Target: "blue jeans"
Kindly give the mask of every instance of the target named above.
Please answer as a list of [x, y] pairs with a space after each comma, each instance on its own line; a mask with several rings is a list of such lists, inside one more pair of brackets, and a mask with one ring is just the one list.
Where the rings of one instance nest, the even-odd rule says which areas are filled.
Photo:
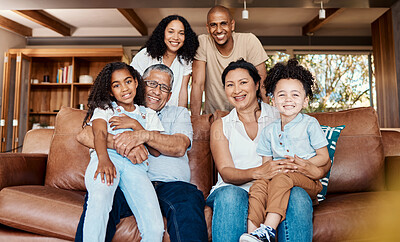
[[[234, 242], [239, 241], [240, 236], [247, 231], [248, 194], [244, 189], [233, 185], [229, 185], [218, 188], [207, 199], [207, 205], [213, 208], [212, 231], [213, 242]], [[312, 241], [312, 203], [310, 197], [301, 187], [292, 188], [285, 220], [278, 226], [278, 241]]]
[[278, 241], [302, 241], [306, 242], [308, 241], [312, 241], [313, 233], [313, 224], [312, 220], [313, 216], [313, 211], [312, 202], [310, 197], [305, 190], [299, 187], [293, 187], [290, 194], [289, 201], [286, 213], [286, 219], [279, 224], [278, 229]]
[[185, 182], [181, 182], [153, 182], [157, 193], [162, 213], [167, 219], [167, 228], [171, 242], [175, 241], [178, 242], [186, 241], [197, 242], [203, 242], [208, 241], [208, 235], [204, 212], [205, 202], [203, 194], [195, 185]]
[[[205, 222], [204, 209], [205, 204], [203, 194], [192, 184], [184, 182], [153, 182], [159, 201], [162, 213], [167, 219], [167, 227], [171, 242], [192, 241], [201, 242], [208, 241], [207, 227]], [[118, 187], [115, 193], [113, 206], [109, 216], [105, 241], [107, 242], [111, 242], [112, 239], [116, 231], [116, 225], [120, 222], [120, 218], [123, 218], [132, 215], [132, 214], [121, 190]], [[82, 241], [82, 226], [85, 218], [86, 208], [86, 200], [85, 202], [82, 215], [79, 222], [76, 234], [75, 241], [80, 242]]]
[[[133, 216], [133, 214], [129, 207], [123, 193], [118, 186], [114, 195], [114, 201], [112, 206], [112, 210], [110, 211], [109, 216], [105, 238], [105, 242], [111, 242], [114, 236], [116, 231], [116, 227], [119, 223], [121, 219], [126, 217]], [[87, 193], [85, 197], [85, 201], [83, 207], [83, 211], [80, 218], [75, 237], [75, 242], [83, 242], [83, 226], [85, 218], [87, 207], [87, 202], [89, 194]]]
[[164, 229], [163, 220], [157, 198], [154, 188], [147, 175], [148, 163], [147, 161], [141, 164], [134, 165], [127, 159], [119, 155], [113, 150], [109, 150], [108, 154], [117, 171], [117, 175], [112, 186], [101, 182], [100, 174], [94, 181], [94, 174], [98, 166], [98, 159], [96, 154], [92, 153], [90, 162], [85, 173], [85, 184], [89, 194], [87, 204], [87, 210], [83, 227], [83, 241], [105, 241], [106, 230], [109, 214], [112, 208], [115, 190], [119, 186], [123, 192], [137, 222], [140, 233], [143, 241], [162, 241]]

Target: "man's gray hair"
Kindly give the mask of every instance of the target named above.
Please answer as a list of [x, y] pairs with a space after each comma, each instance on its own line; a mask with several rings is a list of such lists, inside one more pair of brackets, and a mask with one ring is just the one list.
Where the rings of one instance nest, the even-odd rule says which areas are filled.
[[143, 80], [144, 80], [149, 76], [151, 71], [155, 70], [167, 73], [169, 75], [170, 79], [170, 88], [172, 89], [173, 84], [174, 80], [174, 76], [172, 70], [167, 66], [163, 64], [155, 64], [150, 66], [144, 71], [143, 76]]

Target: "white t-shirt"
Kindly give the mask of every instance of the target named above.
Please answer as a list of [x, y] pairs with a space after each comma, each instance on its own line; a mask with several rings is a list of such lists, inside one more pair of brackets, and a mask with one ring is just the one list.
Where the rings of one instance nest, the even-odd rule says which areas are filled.
[[[279, 113], [276, 108], [262, 102], [261, 105], [261, 114], [258, 120], [258, 129], [256, 138], [252, 141], [248, 136], [243, 123], [240, 121], [235, 108], [226, 116], [222, 118], [223, 128], [223, 132], [229, 143], [229, 149], [235, 168], [240, 169], [247, 169], [257, 167], [262, 164], [262, 157], [257, 154], [256, 150], [262, 130], [265, 127], [275, 120], [279, 118]], [[218, 172], [218, 180], [216, 184], [211, 190], [210, 194], [217, 188], [228, 185], [228, 183], [225, 183]], [[253, 182], [249, 182], [239, 186], [248, 192]]]
[[[170, 67], [169, 67], [172, 71], [174, 75], [174, 80], [171, 92], [172, 92], [170, 100], [167, 103], [167, 105], [178, 106], [179, 97], [180, 89], [181, 91], [183, 77], [191, 74], [192, 70], [192, 62], [188, 63], [184, 60], [179, 61], [178, 55], [173, 61]], [[147, 48], [144, 48], [136, 54], [133, 59], [130, 65], [136, 69], [142, 76], [144, 72], [149, 66], [156, 64], [164, 64], [161, 56], [161, 60], [156, 59], [158, 58], [153, 59], [147, 52]]]
[[[93, 120], [98, 119], [102, 119], [106, 121], [107, 123], [107, 130], [110, 134], [112, 130], [110, 126], [109, 119], [116, 115], [117, 112], [122, 113], [120, 112], [125, 112], [134, 114], [139, 115], [143, 117], [145, 121], [145, 129], [151, 131], [164, 131], [163, 125], [162, 124], [156, 112], [150, 108], [140, 107], [139, 106], [135, 104], [135, 110], [131, 112], [125, 111], [123, 107], [119, 106], [115, 106], [117, 107], [113, 109], [109, 108], [105, 109], [97, 108], [94, 111], [89, 124], [91, 125]], [[140, 111], [145, 109], [145, 113]], [[121, 109], [119, 110], [116, 109]]]

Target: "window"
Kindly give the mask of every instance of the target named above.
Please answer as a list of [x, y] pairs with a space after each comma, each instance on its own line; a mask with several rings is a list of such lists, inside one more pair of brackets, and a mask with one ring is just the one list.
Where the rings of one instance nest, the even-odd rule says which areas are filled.
[[314, 76], [318, 86], [314, 93], [314, 99], [311, 103], [307, 111], [312, 112], [335, 111], [344, 110], [352, 108], [372, 106], [371, 98], [376, 96], [374, 92], [375, 88], [374, 81], [370, 66], [370, 55], [366, 54], [305, 54], [301, 55], [296, 55], [296, 57], [302, 65], [306, 67]]
[[[327, 53], [316, 51], [309, 53], [291, 50], [290, 52], [299, 60], [299, 63], [309, 70], [313, 75], [318, 86], [314, 92], [314, 98], [305, 112], [319, 112], [336, 111], [359, 107], [373, 106], [376, 102], [375, 81], [373, 73], [372, 55], [367, 51], [352, 53], [348, 54], [344, 51]], [[267, 51], [268, 57], [266, 64], [268, 70], [279, 62], [286, 62], [291, 58], [287, 51], [272, 51]]]

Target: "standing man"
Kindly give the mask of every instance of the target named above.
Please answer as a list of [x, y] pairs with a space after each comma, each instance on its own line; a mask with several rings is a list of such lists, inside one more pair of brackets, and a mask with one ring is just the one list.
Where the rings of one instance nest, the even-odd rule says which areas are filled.
[[[157, 157], [148, 154], [149, 167], [148, 174], [150, 179], [153, 183], [159, 201], [162, 214], [167, 218], [167, 228], [171, 241], [194, 241], [199, 242], [208, 241], [208, 236], [204, 212], [205, 202], [203, 194], [196, 186], [190, 183], [190, 170], [187, 152], [191, 145], [193, 136], [190, 114], [186, 108], [175, 106], [165, 106], [171, 95], [173, 79], [173, 73], [166, 65], [157, 64], [147, 68], [143, 74], [143, 78], [146, 85], [145, 94], [146, 107], [150, 108], [157, 112], [165, 131], [161, 133], [144, 130], [127, 131], [119, 135], [108, 139], [108, 147], [115, 148], [119, 154], [125, 155], [134, 163], [140, 163], [147, 159], [147, 151], [143, 147], [143, 143], [158, 151], [162, 154]], [[132, 215], [119, 187], [115, 193], [113, 207], [111, 211], [107, 228], [106, 241], [111, 241], [121, 217]], [[79, 141], [89, 147], [93, 147], [93, 137], [91, 129], [86, 128], [78, 137]], [[82, 235], [82, 226], [85, 213], [85, 203], [83, 212], [78, 227], [75, 241], [81, 241]], [[118, 125], [130, 124], [135, 120], [122, 116], [114, 120]]]
[[267, 59], [267, 55], [262, 45], [255, 35], [250, 33], [234, 33], [235, 26], [235, 22], [227, 8], [217, 5], [210, 9], [207, 15], [207, 30], [209, 34], [204, 34], [199, 36], [199, 45], [192, 68], [192, 87], [190, 101], [192, 115], [199, 115], [201, 111], [202, 97], [205, 88], [205, 108], [204, 113], [214, 113], [217, 109], [225, 111], [229, 111], [233, 108], [227, 100], [221, 78], [221, 74], [231, 61], [235, 61], [241, 58], [253, 64], [257, 69], [263, 82], [266, 77], [266, 69], [265, 62]]

